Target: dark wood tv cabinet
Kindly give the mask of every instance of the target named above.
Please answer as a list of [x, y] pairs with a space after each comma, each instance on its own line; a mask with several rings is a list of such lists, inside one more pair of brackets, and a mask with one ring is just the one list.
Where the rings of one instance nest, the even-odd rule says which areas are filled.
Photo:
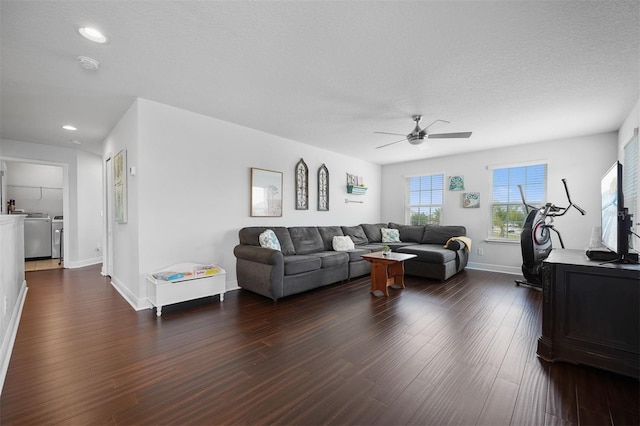
[[543, 264], [542, 288], [543, 294], [542, 334], [538, 341], [537, 355], [543, 359], [551, 362], [560, 361], [587, 365], [638, 378], [640, 377], [640, 265], [604, 263], [589, 260], [584, 251], [576, 250], [554, 249]]

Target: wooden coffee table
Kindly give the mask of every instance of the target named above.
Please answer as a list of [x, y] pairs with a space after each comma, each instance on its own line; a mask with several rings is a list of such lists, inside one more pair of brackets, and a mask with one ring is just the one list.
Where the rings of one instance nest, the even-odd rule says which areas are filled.
[[383, 256], [382, 252], [369, 253], [360, 256], [372, 264], [371, 275], [371, 287], [370, 292], [377, 296], [389, 296], [387, 288], [391, 286], [399, 288], [405, 288], [404, 283], [404, 261], [418, 256], [411, 254], [406, 254], [393, 252]]

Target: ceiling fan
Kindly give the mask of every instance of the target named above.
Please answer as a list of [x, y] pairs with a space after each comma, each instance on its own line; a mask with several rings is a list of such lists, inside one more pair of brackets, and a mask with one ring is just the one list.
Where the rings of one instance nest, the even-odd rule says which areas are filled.
[[469, 138], [473, 132], [444, 133], [430, 134], [428, 132], [429, 127], [430, 127], [437, 122], [451, 123], [449, 121], [438, 119], [434, 121], [423, 129], [419, 128], [419, 123], [422, 117], [421, 115], [415, 115], [411, 118], [415, 121], [416, 125], [412, 132], [406, 135], [384, 132], [373, 132], [377, 134], [404, 136], [405, 137], [401, 140], [389, 143], [376, 147], [377, 149], [389, 146], [406, 140], [413, 145], [418, 145], [424, 142], [425, 137], [430, 139], [445, 138]]

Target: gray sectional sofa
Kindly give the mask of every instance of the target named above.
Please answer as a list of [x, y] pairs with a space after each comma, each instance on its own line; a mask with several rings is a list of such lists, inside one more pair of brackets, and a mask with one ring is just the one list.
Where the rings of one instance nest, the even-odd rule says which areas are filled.
[[[462, 226], [441, 226], [437, 225], [411, 226], [392, 223], [380, 223], [352, 226], [245, 227], [239, 230], [239, 243], [234, 249], [238, 286], [275, 300], [290, 295], [368, 274], [371, 269], [370, 263], [361, 258], [362, 254], [378, 251], [386, 244], [395, 252], [414, 254], [418, 256], [405, 262], [405, 274], [443, 281], [464, 269], [468, 261], [468, 251], [464, 242], [454, 241], [447, 248], [443, 247], [451, 237], [466, 236], [466, 228]], [[258, 236], [268, 229], [273, 230], [280, 245], [280, 250], [261, 247]], [[354, 249], [343, 251], [334, 251], [333, 246], [333, 236], [349, 236], [355, 245]], [[382, 243], [381, 228], [398, 229], [400, 242]]]

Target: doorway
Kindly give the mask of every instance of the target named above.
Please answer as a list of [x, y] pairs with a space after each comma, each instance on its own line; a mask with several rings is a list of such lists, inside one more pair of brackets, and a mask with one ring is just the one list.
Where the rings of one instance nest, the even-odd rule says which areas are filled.
[[[64, 165], [48, 163], [37, 163], [12, 159], [4, 161], [4, 201], [12, 200], [12, 211], [7, 213], [28, 215], [25, 219], [25, 272], [41, 270], [64, 268], [61, 258], [62, 241], [61, 237], [65, 206], [66, 188], [66, 174]], [[56, 235], [56, 228], [60, 234]], [[55, 230], [53, 224], [56, 223]]]

